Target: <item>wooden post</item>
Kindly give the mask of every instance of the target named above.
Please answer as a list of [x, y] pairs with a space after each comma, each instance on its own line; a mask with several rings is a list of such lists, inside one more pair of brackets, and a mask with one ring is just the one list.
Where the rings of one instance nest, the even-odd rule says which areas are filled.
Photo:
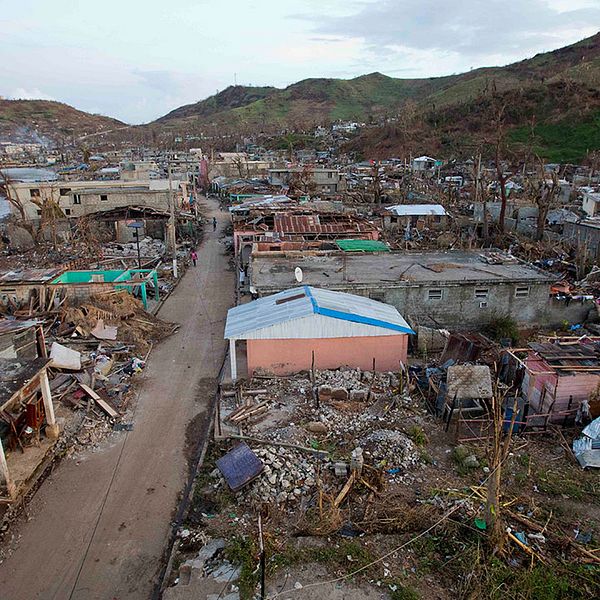
[[230, 364], [231, 370], [231, 377], [234, 382], [237, 380], [237, 361], [236, 352], [235, 339], [230, 339], [229, 342]]
[[1, 439], [0, 440], [0, 475], [6, 483], [7, 490], [8, 496], [12, 499], [15, 493], [14, 484], [10, 477], [7, 463]]
[[59, 428], [56, 422], [50, 386], [46, 369], [45, 369], [39, 374], [41, 392], [43, 398], [46, 420], [47, 424], [46, 429], [46, 436], [52, 439], [56, 439], [59, 434]]

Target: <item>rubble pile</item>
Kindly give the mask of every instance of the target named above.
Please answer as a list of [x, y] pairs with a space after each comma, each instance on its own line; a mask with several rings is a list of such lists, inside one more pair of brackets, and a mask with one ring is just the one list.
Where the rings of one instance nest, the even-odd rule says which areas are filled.
[[364, 450], [365, 457], [370, 458], [378, 466], [389, 466], [395, 469], [401, 469], [405, 470], [415, 466], [419, 463], [420, 459], [418, 449], [411, 439], [400, 431], [387, 429], [382, 429], [373, 431], [362, 438], [358, 442]]
[[[237, 494], [240, 502], [249, 501], [255, 504], [267, 503], [280, 505], [297, 502], [303, 497], [310, 496], [315, 490], [317, 475], [315, 466], [320, 459], [289, 448], [269, 446], [253, 450], [264, 464], [264, 471], [250, 484]], [[225, 480], [221, 477], [219, 485], [226, 485]]]
[[141, 302], [124, 290], [95, 295], [87, 302], [77, 307], [67, 307], [62, 314], [62, 326], [73, 327], [84, 337], [89, 338], [100, 319], [105, 326], [116, 327], [117, 331], [115, 339], [121, 342], [131, 344], [139, 354], [147, 353], [152, 344], [176, 331], [177, 326], [163, 321], [145, 311]]
[[[105, 245], [104, 250], [105, 257], [137, 257], [138, 252], [136, 242], [122, 243], [111, 242]], [[165, 244], [162, 240], [146, 237], [140, 240], [139, 245], [140, 255], [143, 257], [159, 257], [164, 255], [166, 248]]]

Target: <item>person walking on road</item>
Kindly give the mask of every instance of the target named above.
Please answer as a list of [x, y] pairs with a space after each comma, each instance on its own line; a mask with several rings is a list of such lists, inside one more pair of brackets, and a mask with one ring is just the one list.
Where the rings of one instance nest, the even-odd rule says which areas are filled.
[[217, 221], [216, 217], [213, 217], [212, 224], [213, 222], [213, 231], [216, 231], [217, 225]]
[[198, 257], [197, 253], [195, 249], [192, 249], [191, 254], [190, 252], [190, 257], [192, 261], [194, 267], [198, 266], [197, 265], [197, 261]]

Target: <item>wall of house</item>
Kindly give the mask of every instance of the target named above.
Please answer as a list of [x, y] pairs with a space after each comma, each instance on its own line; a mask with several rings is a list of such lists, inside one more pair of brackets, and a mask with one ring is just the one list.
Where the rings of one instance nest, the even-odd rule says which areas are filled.
[[598, 257], [600, 253], [600, 228], [577, 223], [565, 222], [563, 232], [563, 237], [572, 240], [579, 250], [585, 250], [590, 257]]
[[407, 334], [385, 336], [353, 338], [298, 339], [247, 340], [247, 353], [248, 371], [250, 375], [259, 367], [279, 375], [290, 374], [311, 368], [313, 350], [315, 358], [315, 369], [333, 369], [343, 366], [357, 367], [366, 370], [372, 370], [374, 357], [376, 370], [381, 371], [397, 370], [400, 362], [406, 363], [408, 339]]

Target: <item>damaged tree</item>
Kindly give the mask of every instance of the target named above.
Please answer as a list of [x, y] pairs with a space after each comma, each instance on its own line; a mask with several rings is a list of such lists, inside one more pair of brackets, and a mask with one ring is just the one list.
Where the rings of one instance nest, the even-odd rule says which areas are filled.
[[529, 193], [538, 210], [535, 240], [541, 241], [544, 235], [548, 213], [551, 208], [555, 205], [560, 189], [559, 179], [556, 172], [546, 173], [542, 159], [536, 155], [537, 168], [535, 176], [529, 179], [527, 185]]
[[27, 216], [24, 205], [13, 190], [12, 181], [6, 170], [3, 169], [0, 163], [0, 196], [4, 196], [7, 200], [18, 212], [18, 224], [25, 229], [34, 237], [34, 230], [33, 225]]

